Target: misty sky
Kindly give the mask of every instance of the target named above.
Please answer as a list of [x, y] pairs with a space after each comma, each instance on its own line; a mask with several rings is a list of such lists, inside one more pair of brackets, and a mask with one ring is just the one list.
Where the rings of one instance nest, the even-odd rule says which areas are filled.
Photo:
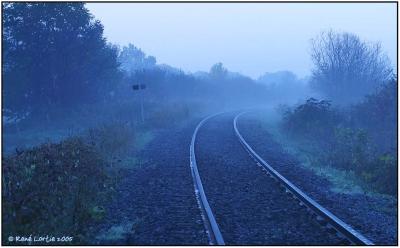
[[234, 3], [94, 3], [88, 3], [87, 7], [95, 17], [103, 23], [108, 41], [121, 45], [131, 42], [149, 55], [154, 55], [159, 63], [165, 63], [192, 72], [200, 70], [207, 71], [215, 62], [222, 62], [231, 71], [236, 71], [255, 78], [266, 72], [272, 72], [282, 70], [291, 70], [301, 77], [309, 75], [312, 65], [309, 54], [310, 48], [310, 39], [314, 37], [321, 31], [330, 29], [355, 33], [365, 40], [381, 43], [394, 67], [396, 62], [396, 3]]

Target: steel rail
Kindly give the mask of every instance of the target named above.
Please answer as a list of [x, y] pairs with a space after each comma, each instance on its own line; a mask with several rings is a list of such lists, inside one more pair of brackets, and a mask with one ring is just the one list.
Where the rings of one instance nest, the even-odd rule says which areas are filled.
[[316, 214], [321, 217], [325, 219], [334, 229], [346, 237], [348, 240], [357, 245], [374, 245], [374, 243], [355, 230], [350, 226], [341, 220], [333, 214], [308, 196], [297, 187], [279, 173], [274, 169], [255, 152], [245, 140], [238, 130], [237, 125], [237, 120], [239, 117], [248, 112], [242, 112], [235, 117], [233, 122], [235, 133], [239, 140], [242, 145], [249, 154], [258, 164], [262, 166], [274, 177], [289, 191], [299, 200]]
[[211, 115], [203, 119], [197, 126], [193, 134], [190, 146], [190, 164], [192, 176], [194, 181], [194, 185], [196, 197], [200, 208], [202, 212], [202, 216], [206, 230], [210, 240], [210, 245], [225, 245], [224, 240], [219, 228], [212, 211], [209, 205], [202, 183], [197, 166], [194, 148], [195, 148], [195, 144], [197, 133], [201, 126], [209, 119], [213, 117], [222, 113]]

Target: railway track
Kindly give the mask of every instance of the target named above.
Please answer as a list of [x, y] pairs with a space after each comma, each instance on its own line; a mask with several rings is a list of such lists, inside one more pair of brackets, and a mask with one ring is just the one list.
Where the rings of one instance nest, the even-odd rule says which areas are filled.
[[[225, 113], [208, 116], [198, 124], [193, 134], [190, 146], [190, 163], [198, 204], [201, 210], [205, 228], [209, 238], [209, 243], [218, 245], [231, 244], [340, 244], [373, 245], [373, 243], [308, 196], [266, 162], [253, 150], [240, 133], [237, 126], [238, 119], [244, 112], [234, 116]], [[222, 141], [215, 137], [216, 132], [220, 133]], [[281, 240], [278, 233], [270, 229], [275, 229], [281, 232]], [[201, 149], [206, 146], [205, 152]], [[228, 152], [233, 152], [231, 157]]]

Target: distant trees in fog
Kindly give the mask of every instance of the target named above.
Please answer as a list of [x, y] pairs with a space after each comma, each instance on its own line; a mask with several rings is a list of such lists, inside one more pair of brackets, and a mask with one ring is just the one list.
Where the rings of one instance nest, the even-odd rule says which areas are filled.
[[152, 56], [146, 56], [146, 54], [140, 49], [136, 47], [132, 44], [127, 45], [129, 46], [124, 46], [121, 50], [118, 57], [118, 61], [120, 64], [121, 69], [127, 72], [133, 72], [139, 70], [148, 69], [154, 67], [156, 64], [156, 58]]
[[214, 80], [224, 80], [228, 73], [228, 70], [225, 68], [221, 62], [214, 64], [211, 68], [209, 73], [210, 77]]
[[279, 72], [266, 73], [259, 77], [257, 81], [259, 83], [265, 85], [268, 92], [268, 96], [269, 100], [278, 103], [295, 103], [301, 99], [305, 99], [309, 96], [315, 94], [310, 91], [307, 79], [299, 79], [293, 72], [289, 71], [277, 71]]
[[356, 35], [349, 33], [338, 33], [331, 31], [322, 33], [312, 41], [312, 46], [311, 57], [314, 64], [314, 68], [312, 74], [312, 85], [317, 89], [324, 93], [327, 97], [339, 104], [353, 103], [366, 94], [373, 92], [378, 86], [387, 81], [392, 77], [392, 70], [388, 59], [382, 50], [380, 44], [371, 44], [363, 41]]

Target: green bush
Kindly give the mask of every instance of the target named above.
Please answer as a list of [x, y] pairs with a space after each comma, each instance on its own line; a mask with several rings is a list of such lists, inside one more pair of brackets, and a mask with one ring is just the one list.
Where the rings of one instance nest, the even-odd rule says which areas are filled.
[[94, 147], [84, 142], [79, 138], [70, 138], [58, 144], [47, 144], [3, 158], [3, 215], [3, 240], [10, 235], [64, 235], [75, 236], [75, 241], [84, 235], [88, 223], [98, 220], [100, 215], [93, 216], [93, 209], [102, 209], [106, 211], [103, 206], [112, 195], [115, 180], [111, 177], [105, 162]]
[[286, 108], [283, 113], [283, 128], [288, 135], [293, 137], [306, 139], [314, 141], [315, 140], [319, 141], [323, 140], [328, 141], [333, 137], [335, 128], [340, 121], [340, 117], [338, 113], [331, 109], [331, 105], [329, 101], [321, 100], [310, 98], [303, 104], [299, 105], [293, 109], [289, 108]]
[[367, 130], [371, 135], [379, 150], [383, 153], [390, 150], [394, 153], [397, 149], [397, 139], [395, 138], [397, 135], [397, 93], [397, 80], [392, 80], [381, 86], [376, 93], [366, 96], [362, 102], [356, 105], [352, 106], [350, 114], [351, 116], [351, 122], [352, 126], [361, 127]]
[[133, 150], [135, 135], [134, 129], [131, 124], [127, 123], [117, 122], [106, 124], [101, 125], [96, 128], [89, 129], [88, 134], [88, 139], [90, 143], [96, 147], [106, 160], [110, 161], [112, 159], [116, 156], [121, 155], [129, 151], [129, 150]]
[[[367, 100], [358, 105], [352, 107], [348, 113], [332, 110], [329, 102], [323, 100], [319, 101], [310, 97], [305, 103], [292, 109], [288, 107], [279, 107], [283, 116], [282, 127], [283, 131], [291, 138], [301, 142], [301, 149], [307, 152], [314, 164], [319, 166], [324, 165], [354, 173], [363, 185], [372, 191], [394, 195], [397, 194], [397, 160], [396, 156], [397, 146], [395, 139], [395, 131], [394, 127], [396, 114], [393, 105], [395, 98], [389, 97], [389, 88], [393, 90], [393, 81], [387, 87], [383, 87], [381, 92], [366, 98]], [[367, 120], [368, 112], [368, 105], [372, 116], [372, 120]], [[387, 113], [382, 115], [378, 112]], [[380, 118], [376, 118], [379, 113]]]
[[337, 168], [354, 171], [357, 172], [363, 170], [363, 167], [368, 163], [371, 151], [368, 135], [366, 131], [362, 129], [356, 129], [340, 127], [336, 127], [334, 137], [330, 150], [326, 151], [329, 155], [328, 160], [331, 161], [330, 165]]
[[368, 163], [366, 168], [361, 171], [360, 175], [363, 180], [372, 190], [393, 195], [397, 195], [397, 160], [395, 154], [384, 153], [386, 154], [378, 154]]

